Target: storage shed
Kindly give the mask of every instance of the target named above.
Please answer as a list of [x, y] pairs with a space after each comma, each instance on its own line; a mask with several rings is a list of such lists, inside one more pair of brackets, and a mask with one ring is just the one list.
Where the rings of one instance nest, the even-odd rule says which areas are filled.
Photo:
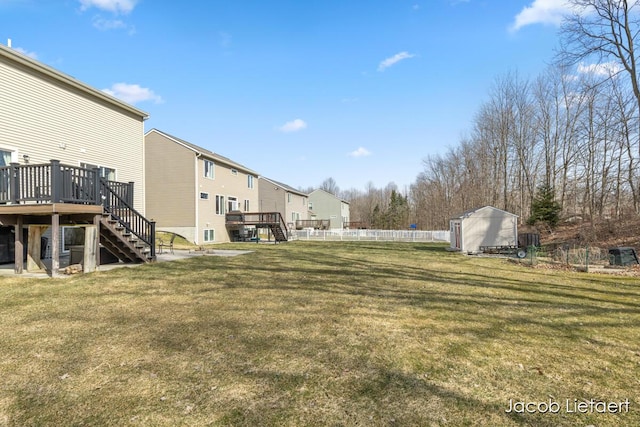
[[517, 223], [517, 215], [490, 206], [483, 207], [469, 210], [455, 216], [450, 219], [450, 245], [451, 249], [467, 253], [476, 253], [480, 252], [480, 246], [517, 246], [518, 242]]

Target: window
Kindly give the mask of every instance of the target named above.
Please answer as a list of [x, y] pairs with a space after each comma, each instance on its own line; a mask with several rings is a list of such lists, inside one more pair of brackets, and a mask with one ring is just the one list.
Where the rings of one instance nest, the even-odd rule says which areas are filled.
[[238, 210], [238, 202], [236, 197], [233, 197], [229, 196], [228, 199], [228, 212], [234, 211]]
[[254, 188], [254, 183], [253, 178], [255, 178], [251, 175], [248, 175], [248, 188]]
[[203, 160], [204, 164], [204, 177], [211, 179], [214, 179], [214, 164], [212, 161], [208, 160]]
[[209, 193], [205, 192], [200, 192], [200, 199], [204, 200], [208, 200], [209, 198]]
[[9, 166], [12, 161], [13, 163], [13, 152], [8, 150], [0, 150], [0, 166]]
[[250, 210], [250, 201], [246, 199], [244, 201], [244, 210], [245, 212], [249, 212]]
[[294, 222], [300, 219], [300, 214], [296, 212], [292, 212], [292, 221]]
[[202, 231], [204, 232], [203, 239], [204, 242], [214, 242], [215, 240], [215, 230], [213, 229], [206, 229]]
[[287, 193], [287, 202], [290, 203], [291, 203], [292, 199], [292, 195], [291, 193]]
[[216, 202], [215, 211], [216, 215], [225, 215], [225, 200], [224, 196], [218, 195], [216, 195]]
[[308, 205], [309, 209], [309, 210], [313, 210], [313, 203], [311, 202], [310, 201]]
[[86, 163], [81, 162], [80, 167], [88, 169], [93, 169], [98, 168], [99, 170], [100, 177], [110, 181], [116, 181], [116, 170], [112, 168]]
[[235, 169], [231, 169], [231, 174], [233, 175], [237, 175], [238, 173], [239, 172]]
[[302, 205], [305, 206], [306, 204], [306, 200], [303, 196], [302, 201]]

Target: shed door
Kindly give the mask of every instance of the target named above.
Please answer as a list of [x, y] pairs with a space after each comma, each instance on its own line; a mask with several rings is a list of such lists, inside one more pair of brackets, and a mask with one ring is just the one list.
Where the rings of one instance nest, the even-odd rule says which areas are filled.
[[456, 222], [452, 225], [454, 225], [454, 236], [455, 248], [457, 249], [461, 249], [461, 224], [460, 222]]

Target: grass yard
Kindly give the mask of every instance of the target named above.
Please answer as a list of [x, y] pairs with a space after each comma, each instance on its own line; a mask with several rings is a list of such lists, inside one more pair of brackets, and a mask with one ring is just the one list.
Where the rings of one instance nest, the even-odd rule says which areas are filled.
[[[640, 282], [634, 278], [532, 269], [499, 259], [465, 257], [447, 252], [442, 245], [402, 243], [293, 242], [279, 245], [226, 245], [215, 248], [254, 249], [255, 253], [231, 258], [204, 256], [181, 261], [121, 269], [58, 280], [0, 278], [0, 426], [204, 426], [428, 426], [432, 425], [541, 426], [640, 426]], [[623, 413], [600, 413], [598, 404], [581, 414], [577, 403], [591, 400], [609, 403]], [[532, 413], [506, 413], [511, 402], [529, 402]], [[556, 413], [541, 413], [550, 402], [560, 405]], [[630, 399], [628, 412], [616, 403]]]

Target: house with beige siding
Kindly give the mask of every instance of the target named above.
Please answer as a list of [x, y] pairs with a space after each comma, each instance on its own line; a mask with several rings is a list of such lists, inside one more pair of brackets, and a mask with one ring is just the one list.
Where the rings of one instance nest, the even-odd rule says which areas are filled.
[[260, 212], [279, 212], [287, 225], [289, 230], [296, 228], [297, 224], [302, 224], [308, 220], [309, 209], [308, 206], [308, 195], [303, 192], [283, 183], [261, 176], [259, 177], [259, 208]]
[[227, 228], [226, 214], [233, 211], [247, 212], [259, 210], [258, 173], [226, 157], [156, 129], [152, 129], [145, 134], [145, 154], [146, 210], [147, 216], [155, 221], [158, 230], [175, 233], [197, 244], [221, 243], [232, 241], [233, 231]]
[[22, 272], [24, 257], [19, 247], [28, 246], [27, 270], [43, 269], [41, 246], [46, 241], [52, 257], [51, 275], [56, 275], [60, 255], [67, 251], [66, 238], [80, 227], [83, 241], [77, 242], [84, 253], [83, 264], [87, 272], [100, 264], [100, 254], [104, 247], [121, 260], [137, 262], [152, 260], [154, 256], [153, 224], [144, 218], [145, 202], [144, 185], [145, 175], [144, 146], [143, 142], [146, 113], [74, 78], [5, 46], [0, 45], [0, 115], [2, 119], [0, 135], [0, 226], [0, 234], [6, 246], [6, 227], [13, 228], [11, 246], [15, 251], [15, 272]]
[[314, 218], [318, 220], [329, 220], [331, 229], [343, 229], [350, 221], [350, 210], [348, 202], [322, 189], [317, 189], [309, 194], [308, 201], [310, 211], [313, 212]]

